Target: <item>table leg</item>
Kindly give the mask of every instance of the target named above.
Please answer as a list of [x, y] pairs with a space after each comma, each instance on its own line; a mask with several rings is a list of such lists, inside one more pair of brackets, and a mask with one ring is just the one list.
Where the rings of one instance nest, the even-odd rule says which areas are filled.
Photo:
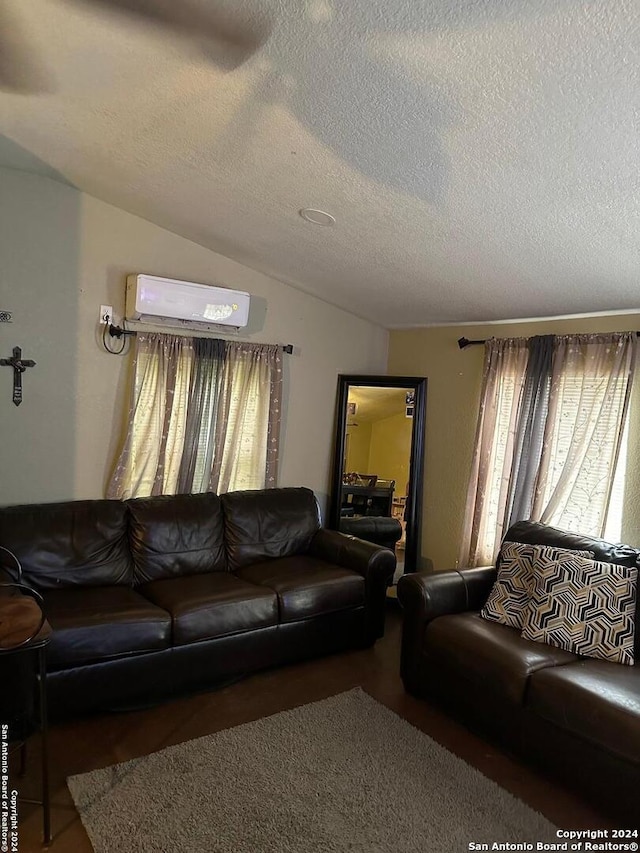
[[42, 759], [42, 796], [44, 843], [48, 844], [51, 840], [50, 801], [49, 778], [48, 743], [48, 722], [46, 688], [46, 649], [43, 645], [39, 650], [39, 688], [40, 710], [41, 741]]
[[26, 762], [27, 742], [25, 739], [20, 746], [20, 761], [18, 771], [18, 776], [23, 777], [25, 773], [26, 767]]

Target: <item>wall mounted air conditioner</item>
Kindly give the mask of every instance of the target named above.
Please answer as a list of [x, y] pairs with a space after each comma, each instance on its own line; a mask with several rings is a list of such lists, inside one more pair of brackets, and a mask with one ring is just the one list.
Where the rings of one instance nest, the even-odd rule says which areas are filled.
[[139, 274], [127, 276], [125, 307], [125, 319], [135, 323], [156, 325], [165, 327], [215, 331], [232, 328], [237, 329], [247, 326], [250, 301], [249, 293], [219, 287]]

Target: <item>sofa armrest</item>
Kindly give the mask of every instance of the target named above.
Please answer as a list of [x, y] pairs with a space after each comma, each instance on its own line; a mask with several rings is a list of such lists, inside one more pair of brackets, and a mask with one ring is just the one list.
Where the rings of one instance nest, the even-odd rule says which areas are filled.
[[407, 574], [400, 578], [397, 589], [398, 599], [403, 609], [402, 643], [401, 648], [401, 673], [405, 686], [409, 692], [420, 694], [420, 672], [424, 633], [428, 624], [435, 618], [449, 614], [480, 610], [486, 600], [496, 577], [496, 568], [491, 566], [426, 574], [422, 573]]
[[309, 555], [357, 572], [366, 578], [371, 574], [387, 576], [391, 578], [395, 569], [395, 553], [379, 545], [336, 531], [321, 528], [316, 533], [313, 538], [308, 551]]
[[425, 624], [438, 616], [450, 613], [478, 610], [483, 606], [496, 579], [496, 569], [492, 566], [432, 573], [412, 573], [402, 576], [398, 583], [398, 598], [403, 608], [412, 616]]
[[376, 638], [383, 636], [386, 604], [386, 591], [392, 580], [396, 565], [395, 553], [388, 549], [337, 531], [321, 528], [315, 533], [308, 550], [309, 555], [357, 572], [365, 579], [366, 614], [365, 643], [373, 643]]

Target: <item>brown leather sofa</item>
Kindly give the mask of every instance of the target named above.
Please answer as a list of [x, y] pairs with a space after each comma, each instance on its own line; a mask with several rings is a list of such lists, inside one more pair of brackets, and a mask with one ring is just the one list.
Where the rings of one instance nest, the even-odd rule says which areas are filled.
[[126, 501], [98, 500], [0, 508], [0, 542], [21, 560], [24, 581], [42, 594], [52, 634], [48, 652], [48, 693], [50, 710], [58, 717], [93, 710], [136, 706], [212, 685], [248, 672], [354, 646], [368, 646], [383, 634], [386, 588], [394, 572], [395, 558], [389, 551], [321, 527], [314, 493], [304, 488], [156, 497]]
[[[497, 574], [494, 566], [430, 574], [405, 575], [398, 583], [398, 597], [403, 608], [401, 672], [406, 690], [417, 696], [435, 700], [472, 727], [493, 738], [594, 801], [601, 810], [623, 821], [623, 826], [635, 827], [639, 813], [640, 769], [640, 619], [636, 609], [635, 666], [581, 657], [551, 646], [523, 640], [517, 630], [479, 617]], [[536, 522], [517, 522], [508, 532], [504, 540], [593, 551], [596, 560], [632, 567], [640, 565], [640, 551], [625, 545], [616, 545], [592, 537], [575, 535]]]

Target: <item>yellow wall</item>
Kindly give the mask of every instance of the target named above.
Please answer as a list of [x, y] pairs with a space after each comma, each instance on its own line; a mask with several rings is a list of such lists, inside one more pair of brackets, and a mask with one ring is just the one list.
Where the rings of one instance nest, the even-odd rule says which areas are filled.
[[395, 494], [404, 495], [409, 473], [409, 466], [411, 445], [412, 419], [406, 417], [403, 409], [402, 413], [372, 422], [360, 422], [358, 427], [347, 427], [347, 435], [349, 435], [346, 471], [353, 472], [374, 474], [381, 478], [396, 481]]
[[348, 449], [345, 469], [347, 472], [368, 473], [377, 473], [369, 468], [369, 458], [372, 428], [370, 423], [365, 422], [361, 422], [356, 426], [347, 427], [348, 443]]
[[[457, 338], [484, 339], [492, 336], [501, 337], [635, 330], [640, 329], [640, 314], [546, 321], [528, 321], [499, 324], [448, 326], [390, 332], [388, 372], [392, 375], [428, 376], [425, 471], [423, 489], [422, 567], [429, 567], [431, 561], [436, 571], [454, 567], [457, 560], [480, 395], [484, 347], [476, 346], [461, 350], [457, 346]], [[640, 392], [640, 377], [638, 377], [631, 410], [628, 462], [622, 540], [640, 548]]]
[[411, 444], [412, 419], [406, 417], [404, 412], [375, 422], [372, 428], [369, 461], [369, 471], [385, 479], [396, 480], [395, 495], [404, 495], [409, 473], [409, 467]]

